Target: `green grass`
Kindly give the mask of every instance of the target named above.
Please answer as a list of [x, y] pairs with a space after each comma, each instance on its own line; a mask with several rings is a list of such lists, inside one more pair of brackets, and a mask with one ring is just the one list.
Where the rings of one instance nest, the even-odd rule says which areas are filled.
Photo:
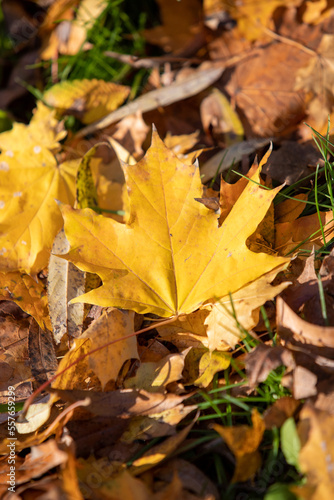
[[[130, 85], [132, 89], [131, 98], [135, 97], [142, 87], [149, 73], [146, 69], [135, 70], [130, 66], [107, 56], [104, 52], [111, 51], [138, 56], [139, 57], [146, 56], [146, 42], [141, 32], [148, 26], [148, 21], [154, 18], [158, 24], [158, 15], [156, 5], [153, 0], [147, 0], [138, 3], [130, 0], [109, 0], [107, 7], [96, 20], [93, 27], [88, 32], [86, 41], [92, 45], [91, 51], [80, 50], [75, 56], [61, 56], [57, 59], [58, 79], [60, 81], [79, 79], [85, 78], [90, 79], [94, 78], [126, 84]], [[53, 84], [51, 77], [51, 61], [46, 65], [45, 72], [46, 89]]]

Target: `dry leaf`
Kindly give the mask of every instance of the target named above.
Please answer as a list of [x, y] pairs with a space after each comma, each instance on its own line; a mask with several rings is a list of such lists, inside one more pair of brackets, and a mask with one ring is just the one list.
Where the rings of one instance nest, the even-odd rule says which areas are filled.
[[182, 373], [184, 366], [184, 359], [186, 352], [179, 354], [171, 354], [157, 362], [151, 362], [141, 363], [134, 377], [129, 378], [125, 380], [124, 385], [125, 388], [133, 388], [144, 389], [150, 392], [162, 392], [167, 384], [180, 380], [182, 377]]
[[260, 444], [265, 430], [265, 425], [260, 415], [257, 410], [253, 410], [252, 415], [253, 428], [243, 425], [231, 427], [224, 427], [215, 423], [213, 427], [220, 435], [234, 454], [236, 459], [236, 465], [233, 477], [231, 482], [242, 482], [252, 478], [260, 467], [261, 463], [261, 456], [258, 450]]
[[86, 124], [91, 123], [102, 118], [119, 107], [129, 95], [130, 88], [110, 82], [95, 79], [91, 80], [84, 79], [82, 80], [65, 81], [55, 85], [44, 94], [44, 99], [47, 104], [54, 107], [62, 114], [72, 114]]
[[48, 270], [48, 302], [54, 338], [56, 343], [59, 343], [64, 335], [68, 333], [69, 337], [78, 337], [82, 331], [84, 316], [84, 304], [69, 304], [69, 301], [80, 293], [85, 292], [85, 286], [86, 282], [85, 275], [71, 263], [57, 256], [63, 254], [67, 253], [70, 247], [67, 241], [63, 230], [61, 230], [56, 237], [54, 241], [50, 258]]
[[145, 471], [149, 470], [154, 467], [160, 462], [165, 459], [180, 446], [187, 436], [194, 424], [198, 416], [198, 414], [193, 421], [187, 426], [177, 433], [177, 434], [166, 439], [162, 442], [152, 447], [139, 458], [132, 463], [130, 470], [136, 475], [141, 474]]
[[[67, 258], [81, 269], [97, 273], [103, 281], [103, 286], [74, 300], [105, 306], [111, 305], [134, 310], [140, 313], [150, 312], [165, 317], [195, 311], [204, 301], [214, 297], [220, 297], [237, 290], [266, 273], [286, 263], [286, 259], [259, 253], [255, 254], [246, 247], [245, 241], [254, 231], [266, 213], [278, 189], [267, 191], [250, 181], [221, 228], [217, 228], [216, 216], [193, 199], [201, 196], [202, 189], [198, 169], [194, 166], [185, 165], [170, 152], [154, 131], [152, 146], [139, 164], [124, 167], [130, 200], [131, 211], [127, 225], [122, 225], [112, 220], [99, 216], [88, 209], [80, 211], [63, 205], [66, 235], [72, 246]], [[252, 180], [258, 181], [258, 172]], [[252, 214], [250, 218], [250, 198]]]
[[216, 141], [222, 141], [228, 146], [242, 141], [244, 133], [242, 124], [237, 114], [234, 110], [226, 97], [218, 89], [214, 88], [210, 94], [202, 102], [200, 108], [201, 117], [203, 128], [207, 135], [212, 135], [215, 142]]
[[258, 148], [265, 146], [270, 142], [269, 139], [253, 139], [251, 140], [241, 142], [228, 147], [216, 154], [203, 165], [201, 167], [202, 182], [205, 183], [214, 178], [220, 173], [228, 169], [233, 165], [237, 164], [243, 157], [251, 154]]
[[59, 151], [60, 147], [59, 141], [63, 139], [67, 133], [64, 128], [63, 122], [59, 122], [55, 117], [56, 112], [51, 110], [40, 101], [37, 101], [37, 105], [29, 125], [25, 125], [21, 123], [14, 123], [13, 128], [6, 132], [0, 133], [0, 147], [3, 153], [6, 153], [6, 156], [12, 157], [12, 153], [18, 151], [31, 148], [32, 143], [37, 148], [44, 147], [53, 152]]
[[0, 300], [10, 300], [14, 302], [24, 311], [34, 318], [42, 329], [46, 328], [50, 330], [52, 329], [48, 310], [48, 302], [45, 288], [40, 281], [36, 282], [33, 278], [28, 275], [17, 272], [7, 272], [5, 273], [0, 273]]
[[299, 496], [306, 500], [326, 500], [333, 497], [334, 493], [334, 421], [334, 417], [325, 412], [317, 411], [307, 404], [302, 410], [300, 416], [300, 422], [298, 426], [298, 432], [301, 442], [301, 449], [299, 455], [299, 463], [302, 472], [306, 474], [307, 480], [306, 485], [299, 487], [293, 487], [293, 491]]
[[182, 3], [175, 0], [158, 0], [162, 22], [162, 26], [157, 26], [142, 33], [149, 43], [159, 45], [167, 52], [177, 52], [181, 50], [190, 43], [198, 31], [198, 27], [201, 17], [201, 6], [199, 0], [182, 0]]
[[307, 93], [312, 95], [312, 99], [309, 105], [309, 114], [313, 117], [312, 124], [315, 127], [320, 127], [327, 123], [328, 116], [333, 110], [334, 78], [334, 72], [333, 68], [334, 60], [334, 52], [333, 48], [334, 38], [334, 34], [323, 34], [319, 47], [314, 54], [314, 56], [306, 67], [299, 69], [296, 79], [295, 89], [298, 90], [302, 89]]
[[[109, 380], [116, 380], [119, 371], [125, 361], [132, 358], [138, 358], [136, 336], [125, 340], [121, 340], [125, 336], [133, 333], [133, 320], [134, 314], [130, 312], [124, 312], [116, 309], [112, 309], [107, 311], [90, 325], [90, 326], [80, 338], [76, 340], [74, 345], [61, 361], [58, 369], [58, 373], [77, 360], [78, 362], [63, 374], [53, 383], [52, 387], [61, 389], [78, 388], [84, 379], [88, 376], [87, 367], [94, 371], [104, 387]], [[79, 361], [80, 356], [100, 347], [102, 348], [96, 352], [91, 354], [83, 360]], [[113, 344], [102, 347], [106, 344], [116, 339], [121, 339]]]
[[90, 402], [88, 408], [94, 415], [106, 417], [128, 418], [139, 415], [148, 415], [161, 413], [176, 407], [186, 399], [190, 395], [177, 395], [170, 393], [165, 394], [159, 393], [151, 393], [144, 390], [132, 389], [116, 390], [108, 392], [102, 392], [78, 390], [61, 390], [56, 388], [49, 391], [56, 394], [63, 400], [73, 402], [89, 398]]
[[224, 68], [220, 67], [210, 67], [208, 68], [200, 68], [184, 80], [174, 82], [167, 87], [163, 87], [152, 91], [139, 97], [130, 103], [111, 113], [103, 119], [96, 123], [84, 128], [77, 133], [77, 137], [82, 137], [97, 130], [100, 130], [122, 119], [139, 111], [144, 113], [162, 106], [166, 106], [197, 94], [209, 86], [219, 78], [223, 72]]
[[250, 60], [248, 58], [238, 64], [231, 78], [226, 87], [226, 91], [230, 94], [239, 110], [246, 116], [248, 124], [244, 122], [245, 133], [262, 137], [269, 137], [287, 133], [290, 128], [295, 126], [304, 118], [306, 110], [306, 102], [303, 90], [294, 90], [296, 74], [299, 68], [304, 67], [310, 59], [310, 55], [306, 53], [299, 48], [291, 45], [280, 43], [274, 43], [263, 49], [255, 49], [254, 57]]
[[277, 297], [277, 325], [280, 336], [287, 340], [293, 340], [305, 344], [310, 344], [314, 346], [334, 348], [334, 327], [323, 327], [309, 323], [298, 316], [284, 301], [281, 297]]
[[325, 242], [324, 242], [320, 226], [319, 217], [320, 214], [321, 223], [324, 229], [324, 233], [326, 242], [327, 243], [331, 240], [334, 234], [334, 228], [333, 213], [329, 211], [327, 212], [321, 212], [306, 216], [300, 218], [291, 222], [276, 223], [275, 228], [275, 244], [274, 248], [282, 255], [286, 255], [291, 252], [300, 249], [312, 250], [314, 247], [317, 249], [323, 246]]
[[236, 0], [229, 1], [225, 0], [220, 0], [221, 8], [226, 8], [230, 13], [233, 18], [237, 19], [238, 25], [238, 30], [243, 37], [245, 37], [251, 41], [257, 40], [265, 35], [264, 28], [269, 28], [274, 29], [273, 13], [277, 8], [286, 6], [290, 7], [295, 6], [299, 6], [303, 0], [244, 0], [241, 4]]
[[20, 151], [8, 151], [0, 155], [0, 227], [1, 231], [0, 242], [0, 269], [4, 272], [20, 270], [30, 274], [35, 274], [47, 265], [54, 238], [62, 225], [62, 220], [60, 212], [55, 200], [73, 204], [74, 198], [75, 175], [79, 162], [75, 160], [58, 164], [56, 159], [50, 151], [38, 143]]

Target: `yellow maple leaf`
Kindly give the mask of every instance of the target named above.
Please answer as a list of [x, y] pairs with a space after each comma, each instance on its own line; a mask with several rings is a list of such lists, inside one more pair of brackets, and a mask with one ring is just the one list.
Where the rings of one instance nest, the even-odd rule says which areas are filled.
[[45, 147], [54, 152], [60, 149], [59, 141], [63, 139], [67, 133], [64, 128], [63, 123], [58, 121], [55, 117], [56, 112], [47, 107], [40, 101], [38, 101], [32, 118], [29, 125], [18, 123], [14, 123], [13, 128], [0, 134], [0, 147], [3, 152], [7, 152], [21, 151], [34, 144], [35, 150]]
[[154, 313], [163, 317], [189, 313], [195, 310], [205, 301], [211, 298], [226, 296], [289, 260], [262, 253], [253, 253], [247, 247], [245, 241], [255, 231], [268, 209], [278, 189], [265, 190], [258, 185], [259, 171], [255, 174], [246, 187], [220, 228], [214, 213], [194, 200], [202, 195], [202, 187], [198, 168], [194, 165], [186, 165], [170, 152], [154, 131], [151, 147], [144, 158], [134, 166], [123, 165], [130, 201], [130, 215], [126, 226], [96, 214], [90, 209], [76, 210], [67, 205], [62, 207], [66, 235], [72, 247], [66, 258], [83, 270], [97, 273], [103, 281], [103, 286], [75, 299], [89, 303], [135, 310], [140, 313]]
[[65, 81], [55, 85], [44, 94], [44, 98], [47, 104], [56, 108], [61, 114], [65, 113], [72, 114], [81, 120], [83, 123], [88, 124], [100, 119], [119, 107], [127, 97], [130, 91], [129, 87], [124, 86], [113, 83], [95, 79], [90, 80], [85, 79], [81, 80]]
[[11, 151], [0, 154], [0, 271], [4, 272], [20, 270], [30, 274], [35, 274], [47, 265], [53, 241], [62, 224], [62, 218], [55, 200], [59, 200], [65, 203], [74, 203], [75, 195], [75, 176], [79, 160], [68, 161], [58, 165], [54, 156], [47, 148], [32, 146], [22, 151]]

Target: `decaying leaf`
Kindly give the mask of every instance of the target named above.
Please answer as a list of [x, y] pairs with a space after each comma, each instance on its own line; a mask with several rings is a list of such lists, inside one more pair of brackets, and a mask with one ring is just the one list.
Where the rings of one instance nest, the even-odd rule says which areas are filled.
[[[198, 169], [194, 166], [185, 165], [167, 149], [154, 131], [152, 145], [145, 157], [136, 165], [124, 166], [131, 207], [129, 220], [126, 226], [94, 214], [90, 209], [79, 211], [63, 205], [66, 235], [72, 246], [67, 258], [81, 269], [97, 273], [103, 281], [103, 286], [76, 299], [93, 304], [126, 308], [141, 313], [151, 312], [166, 317], [194, 311], [206, 300], [215, 297], [221, 297], [237, 290], [266, 273], [287, 263], [286, 259], [259, 253], [255, 254], [247, 248], [245, 241], [254, 231], [266, 213], [278, 189], [266, 191], [253, 182], [249, 183], [221, 227], [217, 228], [216, 216], [193, 199], [201, 196], [202, 189]], [[252, 179], [258, 181], [258, 172]]]
[[110, 82], [95, 79], [89, 80], [81, 80], [65, 81], [55, 85], [44, 94], [44, 98], [48, 105], [52, 106], [58, 110], [61, 114], [72, 114], [81, 120], [83, 123], [88, 124], [100, 119], [120, 106], [129, 94], [130, 88]]

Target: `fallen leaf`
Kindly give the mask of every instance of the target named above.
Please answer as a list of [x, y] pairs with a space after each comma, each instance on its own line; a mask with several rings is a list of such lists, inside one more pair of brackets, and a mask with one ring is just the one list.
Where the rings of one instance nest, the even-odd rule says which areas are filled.
[[[66, 235], [72, 247], [67, 258], [81, 269], [97, 273], [103, 281], [103, 286], [74, 300], [95, 304], [132, 309], [142, 314], [149, 312], [165, 317], [194, 311], [206, 300], [215, 297], [220, 297], [237, 290], [275, 268], [287, 263], [286, 259], [259, 253], [255, 254], [246, 247], [245, 240], [252, 234], [267, 211], [278, 189], [267, 191], [250, 181], [221, 228], [217, 229], [216, 216], [194, 200], [202, 191], [198, 169], [194, 166], [185, 165], [170, 152], [154, 131], [152, 145], [145, 157], [135, 166], [124, 166], [131, 206], [130, 218], [126, 226], [97, 215], [90, 210], [75, 210], [68, 206], [62, 207]], [[252, 218], [248, 217], [250, 196], [252, 205]], [[259, 173], [252, 178], [257, 182]], [[133, 244], [137, 250], [133, 254]]]
[[197, 409], [197, 405], [186, 406], [180, 404], [172, 408], [164, 411], [160, 413], [152, 414], [149, 416], [133, 416], [130, 421], [127, 429], [123, 434], [121, 438], [121, 442], [132, 442], [139, 439], [146, 441], [155, 437], [160, 437], [173, 435], [177, 434], [176, 425], [191, 412]]
[[242, 482], [252, 478], [255, 475], [261, 464], [261, 457], [258, 448], [262, 440], [263, 434], [265, 430], [265, 425], [262, 418], [256, 409], [252, 411], [252, 419], [253, 427], [251, 427], [244, 425], [229, 427], [224, 427], [217, 424], [213, 424], [213, 428], [224, 440], [235, 456], [236, 460], [236, 464], [232, 482]]
[[142, 113], [139, 111], [132, 115], [126, 117], [122, 120], [117, 123], [116, 127], [116, 131], [112, 133], [112, 138], [115, 139], [122, 144], [125, 149], [133, 154], [139, 156], [143, 154], [142, 144], [145, 140], [150, 129], [146, 124], [142, 117]]
[[306, 204], [305, 202], [308, 197], [306, 194], [301, 193], [296, 195], [293, 199], [287, 199], [280, 203], [275, 207], [275, 223], [283, 223], [295, 221], [301, 214], [305, 208]]
[[260, 383], [265, 381], [272, 370], [274, 370], [280, 366], [285, 366], [291, 369], [295, 368], [296, 364], [291, 352], [286, 349], [282, 346], [271, 347], [264, 344], [260, 344], [247, 355], [246, 360], [246, 371], [248, 378], [249, 385], [253, 388], [257, 386]]
[[[193, 464], [181, 458], [169, 459], [165, 464], [162, 464], [155, 472], [155, 477], [166, 482], [172, 481], [176, 471], [184, 489], [189, 491], [194, 494], [198, 494], [200, 491], [200, 497], [209, 500], [218, 500], [220, 497], [218, 490], [211, 480], [197, 467]], [[194, 499], [192, 496], [190, 500], [196, 500], [197, 496]]]
[[59, 113], [64, 114], [72, 114], [86, 124], [91, 123], [102, 118], [119, 107], [129, 95], [130, 88], [110, 82], [95, 79], [91, 80], [84, 79], [82, 80], [65, 81], [55, 85], [45, 92], [43, 98], [48, 105], [56, 108]]
[[[281, 43], [274, 43], [264, 48], [256, 48], [250, 64], [249, 57], [238, 64], [225, 89], [234, 101], [240, 113], [244, 113], [247, 123], [243, 122], [246, 135], [251, 134], [251, 136], [270, 137], [285, 134], [305, 117], [306, 111], [306, 101], [304, 91], [294, 89], [297, 70], [303, 67], [309, 62], [311, 56], [298, 47]], [[264, 1], [263, 5], [269, 3]]]
[[298, 90], [302, 89], [307, 93], [312, 95], [312, 99], [308, 106], [309, 112], [313, 119], [312, 125], [318, 127], [322, 126], [328, 121], [328, 116], [333, 110], [334, 76], [333, 66], [334, 60], [334, 55], [333, 46], [334, 38], [333, 34], [323, 33], [321, 41], [308, 65], [304, 68], [300, 68], [297, 73], [295, 89]]
[[209, 86], [221, 76], [224, 68], [211, 67], [207, 68], [200, 68], [193, 73], [190, 77], [184, 80], [175, 82], [168, 86], [151, 91], [141, 96], [117, 110], [111, 113], [101, 120], [94, 124], [88, 126], [84, 128], [77, 133], [77, 137], [82, 137], [95, 131], [100, 130], [122, 119], [139, 111], [143, 113], [155, 109], [160, 106], [166, 106], [197, 94]]
[[[314, 246], [317, 250], [318, 249], [331, 240], [334, 234], [334, 228], [333, 213], [330, 211], [326, 212], [321, 212], [306, 216], [300, 218], [291, 222], [276, 223], [275, 228], [275, 244], [274, 248], [282, 255], [286, 255], [298, 249], [312, 250]], [[324, 241], [320, 226], [319, 215], [324, 231], [325, 241]]]
[[227, 8], [233, 18], [237, 19], [238, 25], [238, 29], [241, 35], [252, 41], [259, 39], [265, 35], [264, 28], [270, 28], [274, 29], [274, 24], [273, 13], [277, 8], [286, 6], [290, 7], [294, 6], [298, 7], [302, 2], [302, 0], [272, 0], [268, 1], [258, 0], [243, 0], [242, 4], [240, 4], [235, 0], [230, 1], [222, 0], [220, 2], [223, 7]]
[[[132, 358], [138, 358], [136, 336], [122, 341], [122, 337], [133, 333], [133, 320], [134, 314], [130, 312], [125, 312], [115, 309], [105, 311], [104, 314], [94, 321], [80, 338], [76, 340], [71, 350], [62, 359], [58, 369], [59, 373], [77, 360], [79, 361], [54, 381], [52, 388], [63, 389], [78, 388], [82, 382], [88, 375], [87, 368], [92, 369], [101, 382], [103, 388], [109, 380], [116, 380], [120, 369], [125, 361]], [[92, 353], [86, 358], [80, 361], [81, 356], [100, 347], [102, 348], [96, 352]], [[107, 346], [103, 347], [106, 343], [119, 339], [119, 341]]]
[[[304, 144], [300, 144], [295, 141], [290, 141], [284, 140], [278, 150], [274, 150], [271, 155], [269, 160], [263, 169], [263, 173], [267, 174], [272, 179], [280, 183], [284, 183], [291, 185], [314, 173], [317, 163], [321, 164], [322, 160], [319, 152], [311, 142]], [[292, 202], [292, 200], [287, 200], [283, 203]], [[278, 208], [283, 204], [281, 203], [276, 207]], [[305, 204], [300, 203], [300, 206], [305, 206]], [[299, 194], [299, 199], [301, 199]]]
[[185, 364], [185, 368], [183, 373], [184, 377], [184, 384], [187, 385], [191, 384], [205, 388], [209, 386], [215, 374], [226, 369], [230, 366], [231, 359], [230, 355], [222, 352], [216, 351], [211, 352], [207, 350], [192, 348], [186, 357]]
[[141, 363], [134, 377], [129, 378], [125, 380], [124, 385], [125, 388], [133, 388], [144, 389], [150, 392], [159, 392], [163, 391], [167, 384], [181, 379], [184, 366], [184, 358], [187, 353], [178, 354], [174, 353], [167, 356], [158, 362], [157, 363], [151, 362]]
[[78, 390], [61, 390], [57, 388], [53, 388], [49, 391], [58, 395], [61, 399], [71, 402], [75, 402], [82, 399], [89, 398], [90, 402], [88, 409], [95, 415], [109, 417], [128, 418], [139, 415], [148, 415], [160, 413], [175, 407], [184, 401], [190, 395], [177, 395], [170, 393], [165, 394], [159, 393], [151, 393], [144, 390], [132, 389], [116, 390], [108, 392], [102, 392]]
[[1, 231], [0, 244], [0, 268], [2, 272], [22, 270], [28, 274], [35, 274], [47, 266], [51, 247], [55, 236], [62, 226], [62, 220], [60, 212], [55, 200], [67, 203], [74, 204], [74, 196], [75, 176], [78, 165], [76, 160], [62, 163], [58, 165], [56, 159], [50, 151], [44, 147], [36, 144], [20, 151], [1, 153], [0, 158], [0, 224]]
[[173, 150], [176, 155], [184, 155], [191, 149], [195, 146], [199, 139], [199, 131], [195, 131], [195, 132], [191, 134], [177, 135], [173, 135], [168, 131], [165, 138], [164, 137], [164, 142], [167, 148]]
[[12, 129], [6, 132], [0, 133], [0, 147], [3, 153], [10, 157], [12, 152], [21, 151], [30, 147], [32, 144], [39, 148], [44, 147], [53, 152], [59, 151], [60, 147], [59, 141], [63, 139], [67, 133], [64, 128], [64, 124], [55, 118], [56, 112], [44, 105], [41, 101], [37, 101], [37, 105], [33, 113], [34, 113], [29, 125], [15, 122]]
[[82, 0], [79, 2], [71, 0], [65, 0], [52, 3], [47, 10], [44, 20], [40, 29], [40, 35], [42, 35], [43, 44], [41, 57], [44, 61], [58, 57], [58, 53], [66, 55], [71, 55], [76, 56], [84, 44], [89, 31], [93, 26], [95, 21], [102, 13], [107, 6], [106, 0]]
[[276, 302], [277, 312], [277, 327], [280, 336], [286, 340], [293, 341], [303, 344], [310, 344], [314, 346], [334, 348], [334, 327], [323, 327], [309, 323], [298, 316], [284, 301], [281, 297], [278, 297]]
[[[22, 463], [18, 463], [15, 470], [15, 481], [16, 485], [21, 484], [33, 478], [39, 477], [51, 469], [67, 461], [67, 454], [63, 451], [59, 449], [55, 440], [51, 439], [45, 443], [43, 443], [38, 446], [33, 446], [28, 454]], [[0, 483], [4, 483], [7, 484], [7, 474], [9, 474], [10, 466], [8, 462], [7, 470], [3, 470], [0, 477]]]
[[58, 363], [51, 333], [50, 331], [41, 329], [39, 325], [32, 319], [29, 330], [29, 341], [28, 345], [29, 353], [29, 359], [30, 361], [32, 374], [36, 382], [40, 385], [51, 379], [56, 372], [57, 371]]
[[301, 449], [299, 455], [299, 462], [301, 470], [306, 476], [307, 480], [305, 485], [300, 487], [295, 486], [291, 489], [298, 495], [300, 494], [307, 500], [324, 500], [330, 498], [334, 495], [334, 477], [333, 473], [334, 467], [334, 433], [333, 416], [321, 411], [313, 409], [310, 405], [305, 405], [300, 414], [300, 421], [298, 427], [298, 432], [301, 442]]
[[177, 53], [188, 45], [194, 37], [198, 31], [199, 24], [201, 17], [201, 6], [199, 0], [183, 0], [181, 3], [176, 0], [158, 0], [160, 10], [160, 14], [162, 22], [162, 26], [157, 26], [143, 32], [144, 36], [149, 43], [161, 46], [167, 52], [175, 52]]
[[218, 89], [214, 88], [211, 92], [202, 102], [200, 108], [201, 118], [204, 130], [209, 137], [212, 135], [214, 141], [223, 142], [228, 146], [242, 141], [244, 133], [241, 121], [229, 102], [225, 95], [221, 93]]
[[142, 474], [145, 471], [149, 470], [154, 467], [160, 462], [165, 459], [180, 446], [187, 436], [194, 424], [198, 416], [198, 414], [193, 421], [187, 426], [180, 431], [175, 435], [165, 439], [163, 442], [156, 445], [152, 447], [139, 458], [134, 461], [131, 466], [130, 469], [134, 475]]
[[235, 292], [214, 302], [208, 302], [198, 311], [166, 326], [162, 325], [157, 328], [161, 337], [174, 343], [179, 347], [186, 346], [200, 347], [199, 343], [212, 351], [216, 350], [223, 351], [233, 348], [244, 337], [245, 333], [255, 327], [260, 317], [260, 308], [266, 301], [271, 300], [289, 286], [289, 282], [283, 282], [277, 286], [270, 285], [278, 272], [284, 269], [285, 263], [281, 268], [277, 268], [272, 272], [264, 275]]
[[0, 300], [9, 300], [14, 302], [24, 311], [33, 317], [42, 329], [46, 328], [50, 330], [52, 329], [48, 309], [48, 302], [45, 288], [40, 281], [36, 282], [31, 276], [17, 272], [8, 272], [4, 273], [0, 273]]
[[293, 398], [289, 396], [284, 396], [274, 402], [275, 403], [264, 411], [263, 417], [266, 429], [271, 430], [275, 428], [280, 428], [287, 419], [293, 416], [296, 411], [299, 407], [300, 403]]
[[66, 333], [72, 338], [78, 337], [82, 332], [84, 316], [84, 304], [68, 304], [69, 301], [80, 293], [84, 293], [86, 282], [85, 275], [76, 267], [71, 263], [59, 257], [59, 255], [67, 253], [70, 247], [62, 229], [55, 238], [52, 248], [52, 252], [50, 257], [48, 271], [48, 302], [54, 340], [58, 344]]
[[267, 145], [270, 142], [269, 139], [251, 139], [253, 140], [243, 141], [228, 147], [216, 154], [203, 165], [201, 167], [202, 182], [205, 183], [214, 178], [220, 173], [228, 169], [240, 161], [244, 155], [249, 155], [257, 149]]
[[15, 394], [17, 399], [24, 399], [30, 394], [32, 389], [31, 382], [31, 370], [27, 360], [29, 359], [28, 352], [28, 338], [30, 323], [30, 319], [26, 319], [16, 320], [9, 317], [1, 318], [0, 329], [0, 345], [1, 349], [0, 358], [0, 385], [1, 403], [5, 404], [8, 400], [9, 386], [15, 387]]

